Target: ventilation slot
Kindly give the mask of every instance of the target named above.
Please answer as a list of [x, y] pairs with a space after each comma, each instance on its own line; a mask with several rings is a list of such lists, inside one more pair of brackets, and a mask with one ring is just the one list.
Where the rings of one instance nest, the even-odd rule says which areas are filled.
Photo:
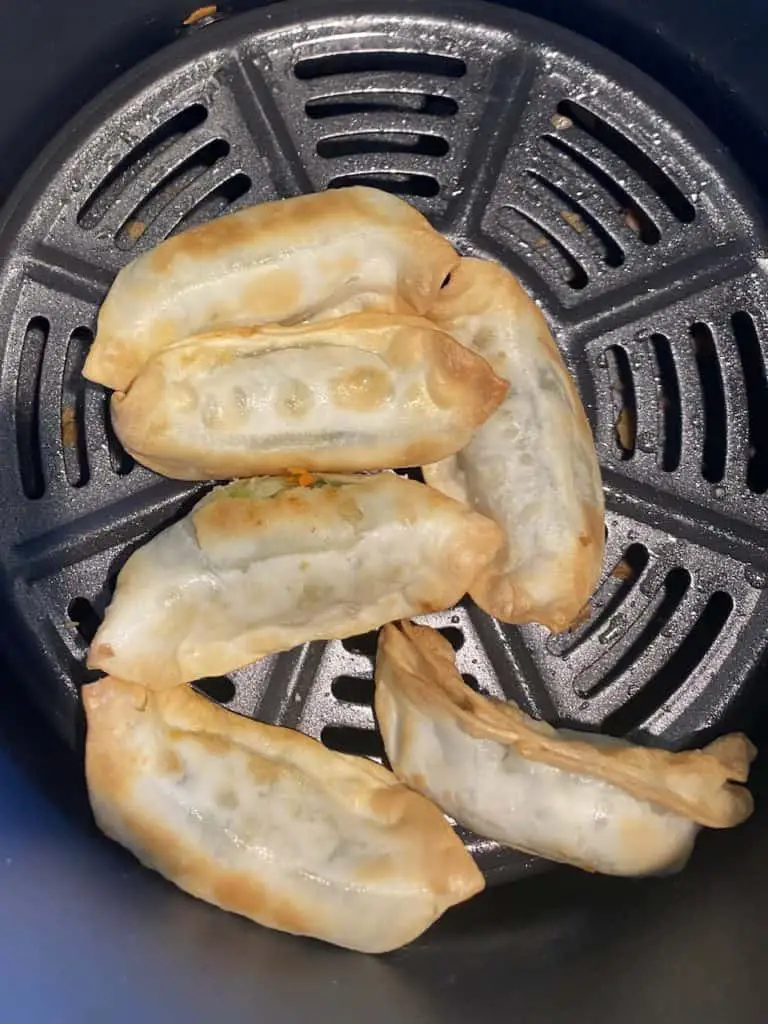
[[452, 117], [458, 112], [458, 103], [452, 98], [416, 92], [381, 92], [342, 93], [317, 99], [309, 99], [305, 105], [305, 112], [310, 119], [317, 120], [352, 115], [361, 115], [385, 113], [404, 114], [414, 113], [438, 117]]
[[40, 443], [39, 417], [42, 364], [50, 328], [49, 322], [44, 317], [34, 317], [25, 330], [16, 385], [15, 406], [16, 434], [19, 472], [24, 495], [30, 499], [40, 499], [45, 490]]
[[104, 179], [80, 210], [77, 219], [79, 225], [86, 229], [91, 229], [98, 225], [126, 188], [150, 163], [177, 141], [203, 123], [209, 114], [203, 104], [195, 104], [176, 114], [154, 131], [125, 157], [117, 165]]
[[461, 677], [463, 680], [472, 690], [481, 695], [488, 696], [487, 692], [480, 684], [477, 678], [473, 675], [469, 673], [462, 673]]
[[575, 290], [582, 290], [587, 286], [589, 279], [585, 269], [577, 259], [549, 232], [530, 217], [511, 207], [504, 207], [499, 210], [498, 218], [500, 226], [516, 236], [526, 250], [532, 251], [539, 256], [553, 274], [563, 280], [567, 286]]
[[624, 253], [616, 241], [600, 223], [597, 219], [593, 217], [583, 205], [569, 195], [562, 189], [537, 172], [529, 172], [530, 176], [556, 199], [556, 212], [572, 230], [581, 235], [589, 233], [594, 239], [601, 258], [609, 267], [620, 267], [624, 262]]
[[339, 176], [331, 179], [328, 183], [328, 188], [341, 188], [359, 185], [380, 189], [396, 195], [410, 196], [416, 198], [431, 198], [437, 195], [441, 189], [437, 180], [432, 175], [417, 173], [406, 173], [391, 171], [382, 171], [375, 173], [367, 173], [363, 172]]
[[460, 628], [453, 626], [441, 627], [437, 631], [446, 639], [447, 639], [455, 651], [459, 651], [464, 644], [464, 635]]
[[234, 698], [236, 694], [236, 687], [232, 680], [225, 676], [209, 677], [196, 680], [193, 685], [198, 690], [203, 694], [213, 700], [221, 704], [226, 704], [231, 702]]
[[630, 362], [625, 349], [620, 346], [612, 346], [605, 350], [613, 402], [615, 440], [622, 460], [630, 460], [635, 453], [637, 417], [636, 395]]
[[150, 225], [167, 206], [188, 187], [211, 170], [214, 166], [227, 157], [230, 151], [230, 146], [225, 140], [217, 139], [207, 143], [184, 160], [145, 197], [119, 229], [115, 238], [116, 245], [123, 250], [129, 250], [134, 247]]
[[68, 343], [62, 385], [61, 408], [60, 414], [62, 451], [66, 479], [71, 486], [80, 487], [87, 483], [90, 475], [86, 447], [85, 422], [85, 382], [82, 376], [82, 369], [94, 335], [88, 328], [78, 328], [71, 335]]
[[107, 447], [111, 469], [117, 476], [124, 476], [131, 472], [135, 465], [135, 460], [125, 451], [114, 430], [111, 416], [109, 399], [105, 394], [103, 407], [104, 425], [104, 430], [107, 442]]
[[588, 156], [580, 152], [563, 139], [550, 135], [546, 135], [542, 138], [577, 167], [591, 177], [616, 203], [619, 215], [626, 226], [645, 244], [652, 245], [659, 243], [661, 235], [658, 227], [646, 212], [635, 202], [627, 191]]
[[[96, 389], [94, 394], [89, 413], [93, 418], [90, 422], [93, 428], [88, 439], [88, 446], [93, 456], [95, 448], [100, 452], [106, 449], [109, 468], [117, 476], [124, 476], [131, 472], [135, 465], [135, 461], [125, 450], [116, 435], [112, 424], [110, 406], [111, 402], [110, 395], [102, 389]], [[101, 426], [101, 431], [97, 433], [97, 424]]]
[[318, 141], [316, 149], [318, 156], [327, 159], [362, 154], [395, 153], [439, 157], [446, 155], [449, 149], [449, 143], [443, 138], [432, 134], [400, 132], [379, 132], [373, 133], [357, 132], [347, 135], [331, 136]]
[[747, 472], [747, 485], [751, 491], [763, 495], [768, 489], [768, 387], [765, 362], [755, 321], [749, 313], [737, 312], [730, 318], [743, 373], [747, 399], [749, 450], [749, 458]]
[[344, 649], [353, 654], [374, 660], [376, 655], [378, 631], [371, 631], [367, 633], [346, 638], [342, 640], [342, 645]]
[[166, 235], [169, 236], [199, 225], [220, 216], [249, 192], [252, 186], [252, 179], [244, 172], [239, 172], [217, 186], [209, 192], [184, 215]]
[[658, 371], [659, 403], [659, 431], [662, 441], [660, 455], [662, 469], [667, 472], [673, 472], [679, 468], [682, 450], [682, 432], [681, 397], [677, 372], [669, 341], [665, 336], [656, 333], [651, 335], [650, 340]]
[[385, 752], [382, 739], [378, 732], [372, 729], [361, 729], [344, 726], [327, 726], [322, 730], [321, 737], [323, 744], [331, 750], [381, 760], [385, 760]]
[[332, 694], [337, 700], [352, 704], [372, 706], [374, 697], [374, 680], [370, 677], [358, 677], [343, 675], [334, 679], [331, 685]]
[[634, 666], [637, 661], [651, 646], [665, 629], [680, 605], [691, 584], [691, 577], [688, 571], [679, 566], [667, 573], [661, 592], [657, 597], [657, 606], [651, 619], [628, 649], [608, 671], [602, 679], [586, 691], [578, 691], [581, 696], [592, 696], [608, 687]]
[[603, 728], [608, 732], [619, 735], [623, 735], [636, 728], [661, 707], [680, 689], [704, 661], [726, 624], [733, 610], [734, 603], [730, 594], [717, 590], [710, 598], [691, 629], [666, 663], [647, 683], [618, 710], [606, 718]]
[[67, 615], [71, 622], [75, 624], [78, 633], [85, 643], [90, 645], [101, 623], [101, 617], [92, 604], [85, 597], [76, 597], [68, 604]]
[[617, 563], [595, 593], [592, 599], [593, 615], [574, 629], [561, 634], [552, 634], [547, 641], [547, 651], [556, 656], [564, 656], [570, 653], [605, 626], [618, 613], [621, 606], [630, 594], [649, 562], [649, 551], [640, 543], [631, 545], [624, 553], [623, 558]]
[[303, 59], [297, 62], [294, 67], [295, 76], [301, 80], [311, 80], [333, 75], [384, 73], [429, 75], [456, 79], [465, 76], [467, 69], [465, 61], [450, 56], [416, 52], [360, 50]]
[[582, 105], [569, 99], [558, 103], [557, 112], [567, 117], [591, 136], [615, 154], [637, 173], [658, 196], [676, 219], [682, 223], [691, 223], [695, 217], [695, 208], [681, 190], [663, 170], [642, 150], [622, 133]]
[[704, 410], [704, 435], [702, 457], [702, 475], [708, 482], [719, 483], [723, 478], [725, 471], [727, 440], [727, 420], [722, 373], [713, 335], [709, 326], [701, 321], [691, 325], [690, 331], [695, 359], [700, 377]]

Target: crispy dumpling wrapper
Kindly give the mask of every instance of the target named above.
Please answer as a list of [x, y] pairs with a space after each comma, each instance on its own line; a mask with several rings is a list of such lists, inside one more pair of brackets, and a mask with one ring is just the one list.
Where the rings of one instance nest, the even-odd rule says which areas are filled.
[[481, 873], [439, 810], [384, 768], [365, 759], [328, 751], [320, 742], [286, 728], [265, 725], [224, 710], [185, 686], [159, 693], [109, 677], [83, 688], [87, 716], [86, 773], [91, 804], [100, 829], [188, 893], [272, 928], [371, 953], [385, 952], [412, 941], [453, 905], [471, 897], [485, 886]]
[[631, 745], [610, 737], [554, 728], [525, 714], [517, 706], [480, 695], [467, 686], [459, 675], [450, 643], [434, 630], [406, 623], [386, 625], [380, 636], [376, 665], [375, 710], [389, 760], [398, 777], [428, 797], [463, 825], [511, 847], [590, 870], [619, 875], [653, 874], [679, 868], [689, 858], [699, 825], [719, 828], [735, 826], [752, 814], [753, 800], [744, 784], [756, 751], [745, 735], [724, 736], [703, 749], [677, 753]]
[[360, 313], [333, 320], [286, 328], [239, 329], [193, 337], [160, 352], [146, 363], [126, 393], [116, 393], [112, 399], [112, 419], [116, 433], [128, 452], [139, 461], [168, 476], [186, 479], [220, 479], [282, 472], [294, 465], [310, 470], [343, 472], [412, 466], [439, 459], [461, 449], [502, 400], [507, 388], [483, 359], [421, 317]]
[[428, 316], [461, 342], [485, 357], [498, 375], [511, 383], [503, 402], [459, 455], [423, 468], [426, 482], [496, 520], [505, 531], [507, 544], [475, 584], [470, 595], [483, 610], [507, 623], [541, 623], [556, 632], [565, 629], [575, 620], [593, 592], [600, 576], [604, 547], [603, 496], [599, 468], [590, 428], [577, 392], [540, 311], [511, 274], [496, 264], [468, 257], [462, 260]]
[[307, 487], [290, 478], [260, 477], [215, 489], [187, 515], [131, 555], [119, 575], [115, 593], [89, 652], [88, 665], [158, 689], [226, 672], [310, 640], [340, 638], [363, 633], [395, 618], [449, 608], [461, 597], [504, 540], [495, 523], [430, 488], [391, 473], [364, 476], [311, 478]]
[[148, 359], [163, 348], [196, 333], [270, 323], [288, 323], [367, 309], [423, 313], [458, 260], [452, 246], [435, 231], [418, 211], [389, 193], [366, 187], [352, 187], [253, 206], [178, 234], [138, 257], [119, 272], [99, 312], [96, 336], [82, 371], [88, 379], [117, 390], [125, 390]]

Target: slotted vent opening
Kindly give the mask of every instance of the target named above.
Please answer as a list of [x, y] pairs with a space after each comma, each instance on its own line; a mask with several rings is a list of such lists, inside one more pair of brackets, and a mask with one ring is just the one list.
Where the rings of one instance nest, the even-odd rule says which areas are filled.
[[357, 705], [372, 706], [374, 697], [375, 685], [372, 677], [358, 677], [347, 675], [342, 675], [334, 679], [331, 684], [331, 690], [333, 695], [337, 700]]
[[378, 172], [358, 172], [334, 177], [328, 183], [328, 188], [343, 188], [357, 185], [380, 189], [396, 195], [417, 198], [433, 198], [440, 192], [440, 185], [436, 178], [426, 173], [391, 171], [382, 171]]
[[188, 211], [179, 220], [167, 233], [166, 237], [199, 225], [222, 215], [241, 199], [248, 194], [252, 187], [252, 179], [245, 172], [238, 172], [213, 188]]
[[580, 696], [592, 696], [602, 691], [631, 670], [640, 657], [652, 646], [672, 619], [683, 600], [691, 585], [691, 574], [683, 567], [675, 567], [667, 575], [655, 602], [656, 606], [652, 615], [632, 644], [599, 681], [584, 691], [579, 690]]
[[691, 223], [695, 218], [695, 207], [666, 172], [633, 141], [594, 112], [576, 101], [565, 99], [558, 104], [558, 113], [566, 117], [625, 162], [651, 188], [680, 223]]
[[648, 565], [650, 556], [648, 550], [643, 544], [633, 543], [626, 550], [623, 555], [600, 585], [592, 599], [593, 614], [574, 629], [560, 634], [552, 634], [547, 641], [547, 649], [552, 654], [562, 656], [572, 653], [575, 649], [607, 625], [616, 615]]
[[85, 485], [89, 481], [90, 473], [86, 443], [85, 422], [85, 382], [82, 376], [82, 369], [93, 338], [93, 332], [87, 328], [81, 327], [73, 331], [68, 341], [62, 384], [61, 407], [60, 413], [62, 452], [66, 479], [71, 486], [78, 487]]
[[448, 640], [456, 653], [461, 649], [465, 642], [465, 638], [462, 630], [455, 626], [446, 626], [438, 628], [438, 631], [444, 638]]
[[109, 396], [104, 395], [103, 407], [104, 430], [111, 469], [118, 476], [124, 476], [131, 472], [135, 466], [135, 460], [125, 450], [115, 432], [112, 421]]
[[84, 640], [86, 644], [90, 645], [101, 623], [102, 617], [91, 602], [84, 597], [79, 596], [72, 599], [68, 605], [67, 612], [68, 617], [75, 626], [80, 637]]
[[614, 345], [607, 349], [605, 355], [609, 374], [613, 405], [614, 437], [622, 461], [630, 460], [635, 453], [637, 424], [637, 409], [635, 387], [630, 361], [627, 352], [622, 346]]
[[202, 103], [191, 105], [168, 119], [151, 133], [118, 162], [111, 172], [105, 177], [81, 208], [77, 217], [78, 224], [85, 229], [95, 228], [114, 205], [127, 186], [149, 164], [178, 140], [201, 125], [208, 118], [208, 111]]
[[768, 491], [768, 385], [765, 360], [755, 320], [749, 312], [739, 311], [732, 315], [731, 324], [744, 378], [747, 401], [749, 450], [748, 454], [747, 485], [752, 492], [762, 494]]
[[636, 694], [632, 696], [618, 709], [606, 718], [604, 727], [607, 732], [624, 736], [641, 725], [676, 693], [705, 661], [726, 625], [733, 611], [734, 603], [732, 596], [727, 592], [718, 590], [713, 593], [692, 627], [666, 663]]
[[353, 654], [367, 658], [373, 661], [375, 658], [377, 647], [378, 631], [371, 631], [366, 633], [346, 638], [341, 641], [344, 649]]
[[357, 50], [301, 59], [294, 66], [294, 75], [301, 80], [312, 80], [328, 76], [351, 74], [391, 73], [400, 74], [418, 74], [458, 79], [467, 73], [467, 64], [461, 59], [452, 56], [412, 51], [378, 50]]
[[385, 752], [383, 742], [378, 732], [373, 729], [365, 729], [348, 726], [334, 726], [330, 725], [323, 728], [321, 735], [321, 740], [325, 746], [334, 751], [380, 760], [385, 760]]
[[646, 245], [656, 245], [662, 237], [659, 228], [647, 212], [636, 202], [625, 188], [607, 173], [586, 154], [582, 153], [565, 139], [550, 134], [546, 134], [541, 138], [576, 168], [591, 178], [597, 186], [603, 189], [614, 202], [619, 216], [625, 225]]
[[115, 237], [116, 246], [124, 250], [131, 250], [158, 215], [189, 186], [208, 172], [229, 155], [230, 147], [226, 140], [216, 139], [208, 142], [187, 157], [147, 194], [133, 211], [120, 228]]
[[538, 258], [546, 267], [545, 274], [559, 277], [570, 288], [577, 291], [583, 290], [589, 282], [588, 274], [578, 259], [547, 229], [527, 214], [511, 206], [500, 208], [498, 216], [500, 226], [514, 235], [524, 250]]
[[703, 426], [704, 432], [701, 469], [703, 477], [709, 482], [716, 483], [722, 481], [725, 471], [727, 448], [727, 421], [723, 377], [714, 337], [711, 328], [706, 323], [697, 322], [691, 325], [690, 332], [694, 355], [701, 383], [703, 406]]
[[667, 337], [658, 333], [650, 335], [650, 342], [658, 373], [659, 429], [661, 440], [659, 455], [661, 467], [665, 472], [673, 472], [679, 468], [682, 452], [682, 431], [681, 398], [679, 381], [671, 346]]
[[316, 148], [317, 153], [321, 158], [330, 159], [360, 154], [395, 153], [441, 157], [449, 152], [449, 142], [440, 136], [422, 133], [400, 132], [356, 132], [344, 135], [329, 136], [318, 141]]
[[487, 690], [481, 686], [476, 676], [470, 673], [462, 673], [461, 677], [466, 684], [474, 691], [479, 694], [484, 696], [488, 696]]
[[40, 395], [43, 358], [50, 331], [50, 324], [46, 318], [39, 316], [31, 319], [25, 329], [16, 384], [15, 405], [15, 420], [18, 467], [23, 493], [29, 499], [40, 499], [45, 491], [45, 482], [40, 445]]
[[362, 115], [382, 113], [405, 114], [415, 113], [442, 118], [454, 116], [458, 110], [458, 103], [453, 98], [433, 94], [405, 91], [399, 92], [376, 91], [372, 92], [347, 92], [306, 100], [305, 111], [308, 117], [314, 121], [351, 115]]
[[236, 695], [236, 688], [234, 683], [228, 676], [220, 676], [216, 677], [207, 677], [199, 679], [194, 682], [194, 688], [198, 690], [204, 695], [221, 704], [226, 704], [231, 702]]
[[529, 171], [530, 176], [554, 198], [558, 215], [573, 231], [580, 235], [588, 235], [593, 239], [598, 256], [610, 267], [620, 267], [624, 262], [624, 253], [616, 240], [598, 220], [589, 212], [585, 206], [539, 172]]

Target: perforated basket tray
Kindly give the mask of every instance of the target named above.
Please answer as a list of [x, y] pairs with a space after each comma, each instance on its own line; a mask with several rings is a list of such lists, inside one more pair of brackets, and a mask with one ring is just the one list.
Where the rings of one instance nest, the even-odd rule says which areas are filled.
[[[469, 604], [427, 619], [450, 636], [466, 679], [484, 691], [513, 698], [534, 715], [677, 746], [699, 741], [723, 725], [740, 697], [748, 697], [767, 642], [768, 392], [766, 377], [768, 262], [744, 184], [714, 139], [688, 112], [639, 73], [586, 42], [534, 19], [478, 3], [388, 3], [282, 4], [193, 32], [129, 75], [82, 114], [47, 151], [8, 205], [2, 227], [0, 423], [0, 555], [2, 559], [0, 636], [16, 676], [72, 744], [81, 736], [77, 688], [87, 677], [84, 656], [126, 555], [190, 505], [200, 489], [164, 481], [130, 461], [110, 431], [106, 393], [80, 377], [100, 303], [118, 267], [174, 232], [248, 203], [364, 181], [412, 200], [463, 252], [498, 259], [519, 275], [549, 317], [591, 417], [603, 469], [608, 509], [606, 571], [588, 620], [566, 635], [500, 626]], [[307, 645], [201, 686], [235, 710], [301, 729], [335, 748], [380, 757], [371, 704], [374, 636]], [[522, 873], [533, 862], [467, 835], [466, 840], [491, 880]]]

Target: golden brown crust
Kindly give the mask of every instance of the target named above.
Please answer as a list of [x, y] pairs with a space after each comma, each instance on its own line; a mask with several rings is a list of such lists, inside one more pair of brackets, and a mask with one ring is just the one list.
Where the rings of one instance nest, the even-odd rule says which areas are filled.
[[[490, 331], [487, 338], [492, 338], [499, 323], [507, 322], [545, 355], [568, 399], [560, 427], [573, 441], [571, 447], [590, 454], [594, 464], [590, 500], [580, 500], [581, 527], [573, 536], [573, 542], [546, 566], [534, 565], [530, 572], [515, 566], [514, 538], [508, 536], [508, 545], [478, 578], [471, 592], [472, 599], [486, 612], [503, 621], [518, 624], [537, 622], [556, 632], [567, 629], [589, 599], [599, 579], [604, 551], [604, 523], [602, 493], [591, 431], [581, 400], [541, 311], [510, 272], [495, 263], [464, 257], [428, 315], [488, 359], [497, 374], [505, 376], [504, 340], [499, 349], [483, 335], [483, 320]], [[451, 459], [423, 466], [425, 482], [452, 496], [472, 500], [461, 480], [457, 460]], [[552, 581], [551, 600], [541, 601], [539, 584], [543, 571]], [[474, 323], [475, 341], [463, 336], [462, 325]], [[496, 419], [491, 419], [485, 429], [492, 430]]]
[[[387, 472], [362, 476], [324, 476], [313, 483], [345, 485], [304, 488], [284, 477], [270, 497], [257, 489], [265, 480], [241, 482], [215, 490], [195, 507], [188, 518], [195, 533], [182, 569], [189, 581], [229, 564], [248, 565], [253, 544], [266, 544], [264, 557], [277, 548], [300, 562], [302, 550], [343, 550], [354, 541], [364, 516], [374, 531], [400, 523], [400, 545], [412, 545], [414, 555], [412, 572], [406, 559], [401, 575], [391, 581], [389, 592], [369, 604], [364, 586], [355, 600], [333, 604], [334, 614], [317, 627], [317, 610], [327, 603], [321, 594], [307, 590], [307, 617], [287, 623], [265, 609], [265, 616], [243, 621], [233, 630], [227, 603], [205, 605], [205, 637], [190, 631], [190, 616], [197, 611], [185, 600], [164, 601], [158, 624], [144, 628], [140, 638], [126, 643], [122, 630], [133, 626], [142, 602], [164, 592], [165, 580], [148, 548], [135, 552], [120, 572], [113, 601], [88, 653], [88, 666], [135, 681], [148, 680], [153, 688], [168, 687], [206, 676], [222, 674], [311, 639], [339, 639], [367, 631], [404, 614], [420, 614], [453, 606], [503, 542], [503, 533], [493, 521], [421, 484]], [[436, 523], [438, 551], [417, 532], [417, 523]], [[380, 571], [364, 560], [356, 565], [355, 573]], [[280, 577], [270, 581], [274, 588], [281, 587]], [[149, 544], [165, 543], [162, 534]], [[309, 537], [309, 549], [300, 547]]]
[[[355, 813], [382, 830], [396, 828], [398, 842], [411, 853], [398, 866], [404, 883], [415, 882], [433, 894], [432, 918], [413, 921], [413, 934], [398, 936], [397, 945], [414, 937], [447, 907], [480, 891], [484, 884], [481, 873], [435, 806], [399, 782], [391, 772], [367, 760], [331, 752], [316, 741], [293, 730], [265, 725], [223, 710], [185, 686], [154, 693], [137, 684], [108, 677], [82, 689], [87, 718], [86, 771], [90, 797], [98, 823], [107, 834], [129, 846], [141, 860], [193, 895], [268, 926], [288, 932], [339, 941], [339, 922], [319, 902], [290, 896], [265, 884], [257, 856], [248, 872], [228, 865], [175, 832], [173, 826], [153, 815], [135, 794], [137, 786], [163, 785], [161, 775], [178, 773], [173, 746], [178, 736], [198, 742], [218, 757], [237, 747], [245, 754], [256, 784], [271, 781], [275, 773], [306, 772], [327, 791], [329, 800], [346, 800]], [[130, 741], [131, 732], [141, 725], [143, 716], [150, 716], [154, 737], [152, 749]], [[371, 862], [371, 877], [350, 879], [350, 884], [375, 883], [377, 871]]]
[[[149, 356], [192, 332], [186, 328], [184, 311], [167, 302], [167, 287], [179, 266], [197, 264], [207, 271], [239, 248], [256, 247], [259, 271], [253, 282], [230, 292], [225, 288], [210, 308], [206, 322], [195, 325], [194, 330], [209, 330], [246, 322], [284, 322], [310, 318], [323, 310], [306, 307], [303, 279], [289, 257], [316, 248], [316, 273], [338, 283], [351, 279], [360, 268], [353, 255], [341, 249], [329, 255], [323, 249], [332, 240], [345, 237], [353, 239], [365, 232], [403, 240], [396, 292], [370, 296], [370, 305], [390, 311], [406, 308], [422, 313], [458, 259], [449, 242], [432, 229], [425, 217], [407, 203], [381, 191], [361, 186], [296, 197], [246, 208], [176, 235], [139, 257], [120, 272], [99, 312], [97, 334], [83, 369], [85, 378], [117, 390], [126, 390]], [[147, 312], [138, 326], [126, 320], [140, 310]], [[418, 252], [418, 261], [406, 255]]]
[[[421, 317], [358, 313], [327, 322], [284, 328], [274, 326], [204, 333], [167, 347], [146, 363], [126, 393], [114, 393], [111, 405], [113, 427], [124, 448], [139, 462], [170, 477], [185, 479], [217, 479], [283, 473], [289, 465], [300, 465], [314, 471], [349, 472], [371, 469], [404, 467], [435, 460], [464, 446], [477, 426], [487, 419], [503, 399], [509, 385], [494, 374], [488, 362]], [[244, 365], [261, 354], [325, 345], [341, 346], [377, 354], [381, 368], [369, 367], [339, 373], [331, 382], [328, 395], [331, 407], [371, 414], [377, 409], [382, 419], [361, 421], [362, 430], [378, 432], [375, 442], [355, 443], [317, 435], [301, 450], [293, 442], [265, 448], [243, 422], [244, 413], [233, 403], [232, 421], [222, 419], [214, 430], [204, 428], [204, 411], [196, 388], [218, 369], [241, 359]], [[412, 428], [414, 437], [406, 441], [390, 428], [397, 427], [396, 411], [385, 407], [400, 374], [413, 369], [425, 373], [423, 413]], [[311, 378], [306, 384], [296, 380], [281, 412], [276, 409], [274, 429], [289, 438], [299, 424], [311, 435], [312, 413], [302, 401], [311, 405]], [[415, 405], [399, 408], [413, 422]], [[264, 430], [263, 420], [256, 419], [255, 429]]]
[[468, 734], [479, 739], [491, 739], [511, 746], [523, 757], [577, 774], [595, 777], [617, 786], [636, 797], [667, 808], [702, 825], [716, 828], [731, 827], [745, 820], [752, 813], [753, 801], [748, 789], [734, 783], [745, 783], [756, 751], [746, 735], [732, 734], [718, 739], [702, 750], [676, 752], [632, 746], [601, 747], [582, 740], [560, 738], [553, 728], [526, 715], [516, 705], [492, 700], [474, 692], [458, 675], [452, 645], [433, 629], [406, 622], [386, 625], [380, 634], [377, 662], [377, 679], [381, 676], [389, 690], [396, 690], [430, 716], [447, 715]]
[[425, 485], [393, 474], [373, 473], [365, 476], [339, 474], [318, 476], [315, 482], [329, 482], [337, 486], [316, 487], [287, 486], [267, 500], [246, 496], [229, 496], [227, 487], [215, 490], [209, 498], [196, 506], [191, 515], [198, 543], [203, 551], [209, 551], [219, 542], [229, 543], [240, 537], [247, 539], [253, 532], [268, 529], [290, 520], [292, 526], [300, 527], [302, 521], [311, 529], [330, 528], [342, 521], [355, 525], [363, 518], [361, 503], [366, 492], [390, 494], [397, 517], [408, 524], [414, 522], [426, 512], [424, 501], [427, 496], [435, 511], [448, 510], [460, 513], [464, 520], [463, 543], [455, 552], [460, 564], [485, 564], [503, 541], [501, 531], [493, 521], [466, 508], [461, 508], [438, 492], [423, 489]]

